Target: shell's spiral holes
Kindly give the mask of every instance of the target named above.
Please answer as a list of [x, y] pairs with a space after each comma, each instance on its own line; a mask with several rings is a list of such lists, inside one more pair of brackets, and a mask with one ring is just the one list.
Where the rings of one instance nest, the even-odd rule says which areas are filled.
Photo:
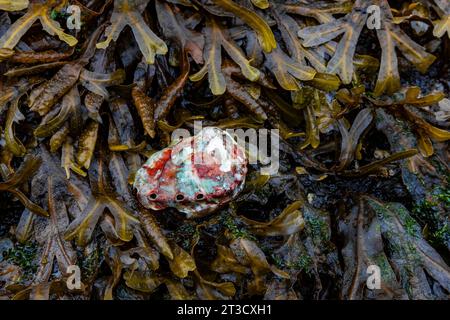
[[198, 195], [197, 193], [196, 199], [199, 200], [203, 200], [204, 198], [204, 194], [200, 193]]
[[158, 196], [156, 193], [151, 193], [149, 197], [150, 197], [151, 200], [156, 200]]

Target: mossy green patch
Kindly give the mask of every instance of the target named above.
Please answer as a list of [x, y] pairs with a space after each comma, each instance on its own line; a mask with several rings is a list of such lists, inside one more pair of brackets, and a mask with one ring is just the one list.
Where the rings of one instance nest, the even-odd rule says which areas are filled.
[[250, 240], [256, 240], [255, 236], [247, 229], [235, 219], [235, 218], [228, 214], [225, 214], [221, 216], [221, 221], [223, 225], [230, 233], [234, 239], [240, 238], [244, 238]]
[[305, 215], [306, 227], [307, 232], [316, 242], [319, 241], [324, 241], [328, 240], [329, 235], [327, 223], [318, 217], [311, 215]]
[[435, 199], [440, 202], [448, 209], [450, 208], [450, 174], [448, 174], [446, 180], [447, 180], [446, 183], [445, 187], [439, 187], [438, 190], [437, 194], [435, 195]]
[[79, 261], [79, 265], [82, 271], [83, 278], [88, 279], [95, 275], [103, 259], [104, 255], [104, 253], [102, 249], [97, 249], [93, 251], [93, 252], [86, 256], [81, 257], [81, 258], [77, 260]]
[[375, 264], [380, 267], [381, 274], [383, 279], [386, 281], [394, 281], [396, 280], [395, 275], [385, 255], [383, 254], [382, 254], [376, 257], [375, 258]]
[[450, 230], [448, 222], [441, 222], [440, 216], [442, 207], [445, 211], [450, 211], [450, 191], [449, 184], [450, 175], [447, 178], [447, 186], [436, 188], [431, 199], [432, 200], [424, 200], [414, 206], [412, 212], [413, 216], [422, 221], [426, 222], [430, 231], [429, 236], [431, 242], [437, 245], [444, 245], [450, 238]]
[[275, 254], [272, 254], [271, 257], [276, 267], [282, 269], [288, 269], [300, 271], [310, 274], [312, 269], [313, 264], [313, 260], [312, 259], [308, 254], [304, 253], [305, 254], [302, 254], [296, 259], [292, 261], [285, 261], [285, 259], [279, 255]]
[[285, 264], [283, 258], [282, 259], [279, 255], [273, 254], [272, 253], [271, 257], [273, 261], [273, 262], [276, 267], [281, 269], [285, 267]]
[[55, 9], [53, 9], [50, 14], [50, 18], [53, 20], [56, 20], [60, 18], [65, 19], [69, 17], [71, 15], [64, 11], [58, 11]]
[[403, 223], [407, 234], [412, 237], [418, 237], [420, 234], [420, 229], [417, 223], [411, 216], [408, 211], [404, 206], [400, 205], [396, 205], [392, 208], [390, 208], [388, 204], [387, 207], [397, 212]]
[[439, 244], [444, 244], [450, 237], [450, 228], [448, 224], [446, 224], [436, 231], [432, 233], [432, 240]]
[[23, 280], [30, 280], [34, 275], [37, 271], [38, 265], [36, 262], [37, 248], [37, 244], [34, 242], [30, 242], [23, 244], [16, 244], [14, 248], [8, 250], [6, 253], [4, 259], [20, 267], [23, 273]]
[[311, 272], [313, 263], [312, 259], [309, 255], [305, 254], [303, 254], [299, 256], [299, 257], [292, 266], [293, 268], [304, 272], [309, 273]]
[[172, 238], [176, 242], [184, 249], [189, 251], [192, 245], [192, 240], [197, 239], [198, 233], [197, 235], [198, 232], [194, 225], [190, 223], [185, 223], [177, 228]]

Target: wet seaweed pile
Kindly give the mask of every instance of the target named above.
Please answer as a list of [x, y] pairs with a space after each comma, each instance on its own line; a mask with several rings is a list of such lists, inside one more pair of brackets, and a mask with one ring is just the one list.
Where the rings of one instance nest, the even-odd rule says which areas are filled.
[[[0, 298], [10, 299], [448, 299], [450, 291], [450, 230], [449, 119], [450, 3], [445, 0], [396, 1], [378, 0], [291, 0], [114, 0], [18, 1], [0, 0], [0, 119], [1, 129], [0, 176]], [[260, 165], [250, 164], [244, 191], [233, 201], [206, 217], [189, 219], [175, 209], [151, 211], [138, 204], [132, 186], [134, 175], [150, 155], [170, 145], [171, 132], [179, 128], [192, 130], [194, 121], [221, 128], [277, 129], [280, 137], [280, 168], [274, 175], [261, 174]], [[381, 273], [381, 287], [371, 290], [366, 285], [368, 266], [377, 266]], [[71, 287], [74, 266], [80, 267], [81, 286]], [[80, 9], [81, 29], [67, 28], [78, 14], [73, 5]]]

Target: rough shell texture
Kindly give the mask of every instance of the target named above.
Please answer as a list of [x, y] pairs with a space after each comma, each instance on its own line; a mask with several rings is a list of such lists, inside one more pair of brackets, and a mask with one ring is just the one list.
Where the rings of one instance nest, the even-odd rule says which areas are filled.
[[203, 216], [213, 211], [223, 204], [233, 199], [243, 188], [247, 171], [247, 161], [244, 149], [236, 143], [231, 135], [221, 129], [209, 127], [204, 129], [196, 136], [184, 139], [174, 145], [153, 154], [137, 173], [134, 185], [137, 191], [138, 198], [142, 205], [153, 210], [160, 210], [170, 207], [175, 208], [184, 213], [190, 218]]

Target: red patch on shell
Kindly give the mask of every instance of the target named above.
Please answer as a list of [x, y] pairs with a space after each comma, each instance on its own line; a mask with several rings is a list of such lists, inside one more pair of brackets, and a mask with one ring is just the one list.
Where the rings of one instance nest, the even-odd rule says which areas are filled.
[[165, 149], [160, 158], [157, 159], [151, 167], [146, 167], [146, 168], [148, 175], [152, 177], [156, 175], [159, 170], [162, 172], [166, 164], [171, 158], [172, 150], [170, 149]]

